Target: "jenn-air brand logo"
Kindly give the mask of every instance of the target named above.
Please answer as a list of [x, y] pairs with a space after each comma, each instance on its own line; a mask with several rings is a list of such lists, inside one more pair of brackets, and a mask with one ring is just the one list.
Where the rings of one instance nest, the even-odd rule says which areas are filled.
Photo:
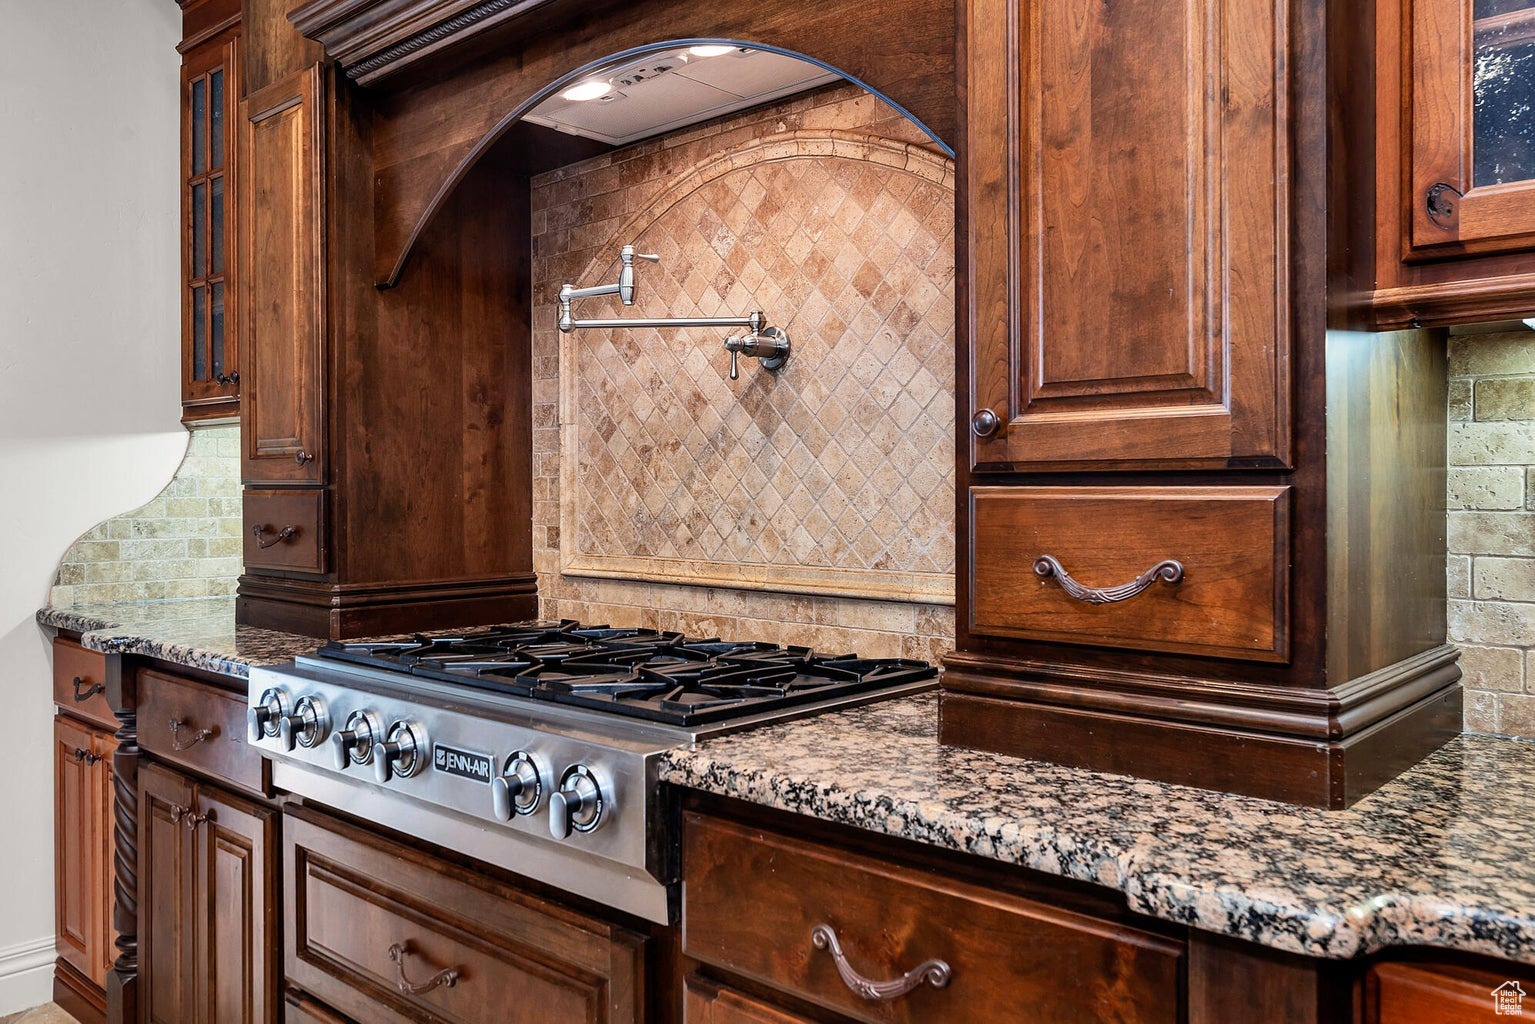
[[1495, 1002], [1495, 1015], [1522, 1015], [1522, 1000], [1525, 995], [1517, 981], [1510, 980], [1491, 992]]
[[488, 755], [466, 751], [437, 744], [434, 749], [434, 765], [436, 770], [489, 784], [492, 776], [492, 760]]

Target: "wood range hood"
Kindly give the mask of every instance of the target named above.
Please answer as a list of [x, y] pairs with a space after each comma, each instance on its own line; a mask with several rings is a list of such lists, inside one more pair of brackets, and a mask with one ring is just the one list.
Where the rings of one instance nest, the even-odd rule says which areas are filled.
[[690, 39], [728, 39], [771, 46], [821, 61], [892, 100], [950, 145], [955, 135], [955, 11], [951, 2], [870, 5], [852, 0], [728, 4], [655, 0], [585, 3], [551, 0], [312, 0], [293, 9], [288, 19], [305, 36], [320, 43], [350, 81], [380, 93], [374, 139], [377, 283], [384, 288], [396, 283], [415, 242], [452, 190], [479, 158], [532, 107], [582, 67], [612, 55], [658, 43]]

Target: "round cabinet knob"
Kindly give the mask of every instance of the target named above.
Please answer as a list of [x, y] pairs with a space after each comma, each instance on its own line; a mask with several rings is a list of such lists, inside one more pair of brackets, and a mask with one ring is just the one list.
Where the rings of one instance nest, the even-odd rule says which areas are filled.
[[543, 785], [537, 763], [529, 752], [518, 750], [508, 758], [503, 773], [492, 780], [491, 785], [493, 812], [496, 818], [502, 821], [511, 821], [515, 815], [532, 814], [541, 800]]
[[278, 736], [279, 732], [278, 720], [291, 713], [291, 707], [287, 693], [280, 688], [273, 687], [264, 691], [256, 705], [247, 710], [248, 739], [253, 743], [260, 742], [263, 738]]
[[304, 450], [300, 450], [295, 453], [295, 463], [301, 466], [313, 462], [316, 456]]
[[591, 832], [599, 825], [604, 811], [604, 800], [601, 787], [595, 774], [586, 765], [574, 765], [567, 769], [562, 777], [558, 790], [550, 796], [549, 806], [550, 812], [549, 818], [551, 834], [555, 839], [567, 839], [572, 831]]
[[333, 767], [338, 771], [344, 771], [352, 764], [367, 764], [373, 760], [375, 745], [383, 738], [383, 731], [376, 717], [369, 712], [355, 711], [347, 718], [344, 729], [333, 734], [330, 739]]
[[1001, 426], [1001, 419], [996, 412], [989, 408], [983, 408], [972, 416], [972, 429], [975, 436], [982, 439], [989, 438], [997, 434]]
[[390, 726], [384, 741], [378, 744], [375, 751], [374, 772], [376, 781], [381, 784], [388, 783], [393, 776], [409, 778], [419, 773], [427, 760], [428, 745], [423, 731], [416, 724], [397, 721]]
[[282, 749], [291, 752], [298, 746], [312, 748], [323, 742], [329, 732], [330, 720], [322, 700], [311, 695], [298, 699], [293, 713], [280, 716], [277, 720], [278, 737]]

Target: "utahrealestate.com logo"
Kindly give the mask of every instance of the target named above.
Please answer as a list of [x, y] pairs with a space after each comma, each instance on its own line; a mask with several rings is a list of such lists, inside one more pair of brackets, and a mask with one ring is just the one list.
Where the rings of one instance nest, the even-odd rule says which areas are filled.
[[1522, 1015], [1522, 1000], [1525, 994], [1517, 981], [1508, 981], [1491, 992], [1495, 1002], [1495, 1015]]

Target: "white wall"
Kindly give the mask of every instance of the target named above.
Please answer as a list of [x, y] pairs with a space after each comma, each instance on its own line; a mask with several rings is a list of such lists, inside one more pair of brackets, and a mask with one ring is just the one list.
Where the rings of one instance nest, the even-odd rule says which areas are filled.
[[0, 694], [7, 752], [0, 790], [0, 1015], [45, 1001], [51, 992], [53, 914], [50, 653], [32, 616], [48, 595], [54, 565], [73, 539], [99, 520], [149, 500], [170, 477], [186, 445], [179, 423], [178, 158], [179, 9], [171, 0], [0, 0], [0, 234], [0, 661]]

